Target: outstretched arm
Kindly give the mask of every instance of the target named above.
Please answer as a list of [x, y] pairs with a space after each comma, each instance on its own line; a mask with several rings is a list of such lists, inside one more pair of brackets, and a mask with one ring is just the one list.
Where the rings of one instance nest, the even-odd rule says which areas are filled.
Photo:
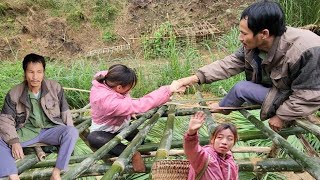
[[189, 127], [184, 137], [184, 143], [183, 145], [186, 156], [196, 173], [199, 173], [204, 166], [207, 160], [208, 156], [208, 155], [204, 150], [199, 144], [199, 138], [197, 134], [197, 132], [204, 122], [205, 120], [205, 116], [203, 112], [198, 112], [193, 116], [192, 116], [190, 120]]

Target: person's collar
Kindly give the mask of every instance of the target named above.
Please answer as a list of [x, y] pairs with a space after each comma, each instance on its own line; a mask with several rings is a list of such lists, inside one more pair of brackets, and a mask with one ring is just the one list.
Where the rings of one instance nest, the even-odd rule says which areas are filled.
[[279, 43], [281, 36], [278, 36], [274, 38], [271, 48], [267, 53], [267, 57], [263, 62], [263, 64], [267, 64], [271, 63], [277, 51]]

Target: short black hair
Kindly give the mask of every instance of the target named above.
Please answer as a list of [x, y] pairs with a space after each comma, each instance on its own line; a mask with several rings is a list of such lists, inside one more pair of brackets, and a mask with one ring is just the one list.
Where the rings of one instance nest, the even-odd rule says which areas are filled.
[[32, 62], [33, 63], [40, 63], [44, 66], [43, 67], [45, 71], [45, 67], [46, 65], [45, 60], [43, 56], [33, 53], [31, 53], [29, 54], [24, 57], [22, 65], [23, 67], [24, 72], [26, 72], [26, 71], [28, 64]]
[[248, 27], [253, 33], [255, 35], [257, 34], [264, 29], [268, 29], [269, 30], [269, 34], [275, 36], [280, 36], [286, 31], [285, 16], [285, 15], [279, 3], [273, 1], [267, 0], [263, 0], [254, 3], [246, 8], [242, 13], [240, 19], [240, 20], [245, 19], [247, 19]]

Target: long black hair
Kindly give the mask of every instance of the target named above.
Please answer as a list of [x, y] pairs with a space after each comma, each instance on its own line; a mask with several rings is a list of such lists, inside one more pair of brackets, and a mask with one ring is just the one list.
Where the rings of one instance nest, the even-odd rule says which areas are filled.
[[137, 81], [137, 77], [135, 71], [132, 69], [124, 65], [120, 64], [116, 64], [111, 66], [110, 67], [106, 75], [104, 76], [98, 76], [96, 79], [98, 82], [103, 83], [112, 88], [118, 85], [120, 85], [124, 87], [129, 86], [132, 88], [136, 85]]

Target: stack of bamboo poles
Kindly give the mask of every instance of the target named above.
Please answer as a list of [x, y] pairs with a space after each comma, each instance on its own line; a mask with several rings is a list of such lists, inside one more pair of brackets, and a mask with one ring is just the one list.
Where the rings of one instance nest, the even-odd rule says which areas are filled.
[[[115, 179], [121, 177], [122, 174], [129, 174], [134, 173], [130, 160], [135, 151], [146, 152], [151, 152], [151, 155], [146, 155], [143, 157], [154, 157], [154, 161], [184, 155], [183, 150], [171, 150], [174, 148], [182, 149], [182, 141], [172, 141], [173, 129], [175, 116], [187, 116], [193, 114], [199, 110], [203, 110], [206, 114], [206, 126], [210, 135], [216, 126], [215, 121], [208, 108], [203, 108], [176, 109], [176, 105], [169, 105], [168, 110], [166, 106], [151, 110], [146, 113], [128, 127], [124, 129], [113, 139], [92, 154], [71, 157], [69, 170], [63, 174], [62, 179], [73, 179], [80, 177], [103, 175], [102, 179]], [[290, 135], [303, 134], [311, 132], [319, 138], [320, 134], [319, 127], [306, 121], [299, 120], [295, 121], [297, 126], [284, 129], [278, 133], [275, 132], [265, 125], [246, 110], [240, 109], [240, 113], [256, 126], [261, 131], [254, 133], [239, 133], [240, 141], [245, 141], [253, 139], [264, 139], [269, 138], [279, 147], [285, 150], [293, 159], [286, 159], [268, 158], [253, 162], [248, 160], [237, 160], [240, 171], [259, 172], [268, 172], [291, 171], [297, 172], [308, 171], [315, 179], [320, 179], [320, 161], [318, 158], [310, 157], [299, 151], [287, 142], [282, 136], [286, 137]], [[21, 179], [34, 179], [47, 178], [51, 176], [51, 172], [56, 160], [46, 160], [39, 162], [35, 154], [26, 156], [23, 160], [16, 162]], [[141, 144], [148, 133], [160, 117], [167, 117], [167, 123], [161, 140], [159, 144]], [[104, 158], [108, 153], [112, 149], [134, 130], [141, 126], [142, 127], [137, 135], [118, 158], [111, 158], [103, 163], [95, 163]], [[74, 117], [79, 133], [84, 134], [87, 130], [91, 123], [91, 118], [82, 115], [91, 106], [87, 106], [79, 110], [74, 111]], [[262, 153], [269, 154], [271, 149], [270, 147], [238, 147], [231, 150], [237, 153], [249, 152]], [[200, 106], [206, 106], [206, 102], [203, 99], [201, 94], [198, 90], [196, 93]], [[209, 143], [209, 137], [200, 138], [200, 144], [204, 145]], [[146, 168], [149, 173], [153, 162], [146, 162]], [[85, 136], [79, 136], [84, 139]], [[28, 169], [30, 170], [23, 172]]]

